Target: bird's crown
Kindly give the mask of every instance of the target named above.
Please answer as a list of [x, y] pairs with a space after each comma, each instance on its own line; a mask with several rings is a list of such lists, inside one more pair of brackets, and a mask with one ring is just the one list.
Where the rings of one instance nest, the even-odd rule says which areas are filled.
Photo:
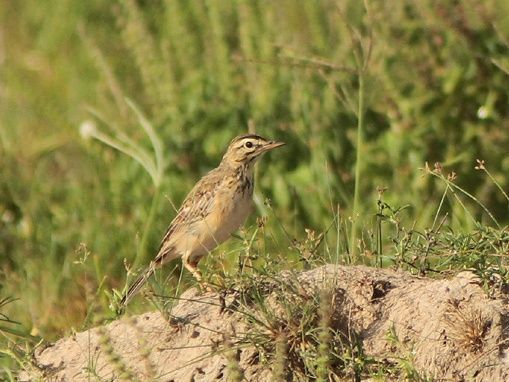
[[246, 134], [237, 137], [232, 140], [223, 158], [223, 162], [227, 162], [231, 164], [253, 163], [264, 153], [275, 148], [282, 146], [285, 143], [270, 140], [255, 134]]

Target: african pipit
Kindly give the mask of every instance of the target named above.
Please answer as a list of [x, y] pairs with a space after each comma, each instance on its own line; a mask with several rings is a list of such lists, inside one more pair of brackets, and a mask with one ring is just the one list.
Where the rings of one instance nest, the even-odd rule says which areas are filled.
[[251, 212], [254, 183], [253, 174], [253, 166], [263, 153], [280, 146], [285, 143], [272, 141], [253, 134], [238, 136], [232, 140], [218, 167], [208, 173], [196, 184], [184, 201], [181, 206], [163, 238], [155, 258], [141, 275], [130, 287], [121, 300], [121, 306], [126, 305], [145, 283], [158, 267], [181, 256], [184, 267], [190, 271], [197, 280], [201, 282], [201, 275], [197, 267], [199, 261], [217, 246], [229, 238], [232, 233], [240, 227]]

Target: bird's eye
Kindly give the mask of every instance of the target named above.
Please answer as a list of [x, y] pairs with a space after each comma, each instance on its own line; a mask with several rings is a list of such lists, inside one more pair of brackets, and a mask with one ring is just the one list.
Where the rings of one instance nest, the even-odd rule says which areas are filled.
[[245, 143], [245, 147], [247, 148], [251, 148], [253, 147], [253, 143], [249, 141]]

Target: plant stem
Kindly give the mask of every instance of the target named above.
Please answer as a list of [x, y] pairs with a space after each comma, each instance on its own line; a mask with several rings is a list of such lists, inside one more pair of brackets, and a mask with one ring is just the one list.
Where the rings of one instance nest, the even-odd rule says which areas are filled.
[[160, 186], [157, 186], [155, 190], [150, 209], [148, 217], [145, 224], [143, 232], [142, 237], [139, 244], [137, 254], [133, 265], [133, 269], [137, 269], [144, 261], [146, 256], [148, 238], [153, 225], [154, 218], [158, 207], [161, 196]]
[[364, 141], [365, 113], [364, 74], [364, 70], [359, 68], [358, 81], [358, 98], [357, 129], [357, 134], [355, 175], [354, 196], [354, 200], [352, 212], [352, 223], [351, 236], [350, 249], [352, 261], [355, 262], [357, 255], [357, 245], [359, 226], [358, 216], [360, 216], [359, 212], [360, 198], [360, 181], [362, 176], [363, 164], [363, 147]]

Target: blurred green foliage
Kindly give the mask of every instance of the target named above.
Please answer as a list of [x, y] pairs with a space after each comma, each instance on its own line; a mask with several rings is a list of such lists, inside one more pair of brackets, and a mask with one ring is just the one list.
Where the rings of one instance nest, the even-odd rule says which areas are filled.
[[[363, 165], [360, 186], [361, 203], [355, 217], [369, 228], [377, 207], [377, 187], [387, 187], [383, 200], [394, 206], [410, 205], [405, 216], [419, 228], [432, 224], [445, 185], [419, 171], [427, 163], [441, 162], [445, 171], [456, 171], [457, 184], [477, 197], [505, 225], [508, 221], [507, 201], [485, 174], [474, 170], [476, 158], [481, 158], [502, 188], [509, 189], [509, 4], [502, 0], [343, 1], [245, 0], [176, 0], [4, 1], [0, 9], [0, 251], [2, 295], [20, 297], [20, 303], [9, 305], [8, 313], [32, 329], [32, 333], [53, 336], [90, 316], [94, 301], [104, 308], [108, 302], [98, 288], [122, 288], [125, 281], [124, 258], [132, 264], [145, 234], [149, 253], [154, 250], [181, 200], [200, 176], [217, 164], [230, 138], [246, 131], [250, 120], [258, 133], [288, 142], [287, 146], [263, 159], [258, 167], [257, 212], [267, 213], [281, 252], [290, 245], [279, 224], [292, 237], [301, 237], [306, 226], [322, 232], [339, 216], [347, 222], [352, 213], [355, 166]], [[141, 148], [150, 149], [150, 142], [125, 98], [132, 100], [153, 125], [164, 146], [167, 162], [161, 186], [157, 187], [139, 163], [101, 143], [80, 135], [80, 126], [92, 126], [105, 132], [112, 127], [132, 138]], [[365, 130], [361, 162], [356, 162], [358, 76], [356, 54], [369, 52], [365, 73]], [[450, 212], [450, 226], [467, 231], [475, 224], [453, 201], [445, 200], [443, 210]], [[484, 222], [483, 209], [465, 200], [477, 220]], [[154, 214], [153, 225], [146, 227], [152, 204]], [[265, 198], [272, 200], [270, 210], [264, 203]]]

